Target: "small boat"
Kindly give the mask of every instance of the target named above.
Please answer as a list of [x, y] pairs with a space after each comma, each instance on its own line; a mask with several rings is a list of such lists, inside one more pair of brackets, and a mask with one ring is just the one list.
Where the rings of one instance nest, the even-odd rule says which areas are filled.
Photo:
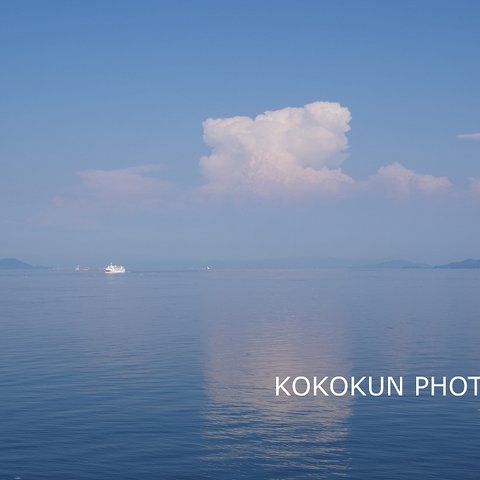
[[104, 270], [105, 273], [110, 274], [125, 273], [126, 271], [125, 267], [121, 265], [113, 265], [111, 262]]
[[81, 272], [88, 271], [90, 270], [90, 267], [86, 266], [77, 265], [75, 268], [76, 273], [77, 272]]

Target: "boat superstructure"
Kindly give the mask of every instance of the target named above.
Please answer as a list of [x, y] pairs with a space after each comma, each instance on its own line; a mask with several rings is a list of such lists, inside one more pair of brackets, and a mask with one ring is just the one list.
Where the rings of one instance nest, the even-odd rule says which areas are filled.
[[125, 267], [121, 265], [115, 265], [111, 263], [106, 268], [105, 266], [104, 272], [108, 274], [112, 274], [125, 273], [126, 271]]

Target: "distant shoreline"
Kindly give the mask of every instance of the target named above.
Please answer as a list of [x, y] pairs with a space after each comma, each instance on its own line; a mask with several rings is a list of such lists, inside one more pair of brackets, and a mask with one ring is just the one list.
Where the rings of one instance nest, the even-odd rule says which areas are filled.
[[36, 265], [32, 265], [14, 258], [2, 258], [0, 261], [0, 269], [5, 270], [46, 270], [50, 267]]
[[[247, 269], [256, 268], [280, 269], [325, 268], [344, 268], [361, 270], [366, 269], [391, 270], [408, 269], [480, 269], [480, 259], [467, 259], [460, 261], [437, 265], [432, 265], [414, 262], [407, 260], [391, 260], [382, 262], [362, 264], [358, 262], [332, 259], [304, 258], [284, 258], [286, 259], [255, 260], [209, 261], [207, 264], [212, 266], [208, 268], [205, 267], [206, 263], [192, 260], [191, 262], [183, 261], [171, 261], [164, 265], [156, 267], [153, 271], [164, 270], [162, 269], [173, 270], [183, 269], [192, 270], [201, 270], [208, 269], [221, 270], [233, 268]], [[34, 265], [27, 263], [15, 258], [2, 258], [0, 261], [0, 270], [48, 270], [53, 268], [41, 265]], [[134, 270], [143, 271], [148, 271], [140, 266]]]

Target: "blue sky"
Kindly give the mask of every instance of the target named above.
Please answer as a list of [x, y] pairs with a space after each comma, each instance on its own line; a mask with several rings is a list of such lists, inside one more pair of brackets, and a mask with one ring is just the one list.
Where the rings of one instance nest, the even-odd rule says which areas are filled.
[[360, 259], [399, 257], [431, 262], [480, 256], [480, 142], [476, 136], [458, 139], [458, 135], [480, 133], [480, 35], [477, 21], [480, 11], [479, 2], [273, 1], [79, 2], [3, 2], [0, 8], [0, 97], [0, 229], [0, 256], [15, 256], [37, 263], [60, 265], [82, 262], [100, 265], [111, 260], [138, 265], [173, 260], [308, 257]]

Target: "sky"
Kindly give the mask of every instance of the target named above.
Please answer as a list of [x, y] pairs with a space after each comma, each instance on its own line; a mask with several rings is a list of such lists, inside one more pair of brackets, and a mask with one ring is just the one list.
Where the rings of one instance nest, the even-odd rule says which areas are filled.
[[65, 267], [77, 263], [101, 266], [111, 261], [135, 267], [277, 259], [320, 259], [353, 262], [399, 258], [434, 263], [480, 257], [480, 55], [479, 2], [473, 1], [244, 1], [45, 1], [0, 2], [0, 257], [16, 257], [31, 263]]

